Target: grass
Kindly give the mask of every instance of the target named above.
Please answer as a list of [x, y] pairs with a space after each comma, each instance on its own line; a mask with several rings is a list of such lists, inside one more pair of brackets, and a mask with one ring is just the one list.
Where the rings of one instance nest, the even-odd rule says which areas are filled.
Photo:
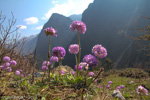
[[[83, 89], [82, 87], [79, 89], [73, 87], [78, 87], [77, 82], [78, 81], [83, 80], [81, 79], [73, 79], [75, 78], [71, 75], [65, 75], [60, 78], [57, 75], [51, 74], [51, 86], [49, 89], [48, 86], [47, 74], [44, 80], [44, 83], [41, 82], [42, 76], [36, 77], [34, 83], [32, 84], [30, 83], [31, 77], [32, 76], [28, 76], [24, 78], [19, 76], [15, 76], [14, 73], [5, 73], [5, 76], [1, 76], [0, 81], [0, 95], [2, 100], [5, 100], [7, 96], [7, 98], [15, 98], [12, 96], [15, 96], [19, 98], [29, 98], [33, 99], [33, 100], [37, 98], [40, 100], [40, 99], [45, 100], [80, 100], [81, 96], [81, 92]], [[85, 100], [87, 100], [87, 96], [89, 99], [90, 100], [118, 100], [118, 99], [113, 97], [112, 95], [113, 91], [117, 88], [117, 86], [123, 85], [126, 87], [125, 88], [120, 90], [120, 91], [125, 98], [127, 100], [141, 100], [139, 99], [146, 100], [150, 100], [150, 96], [147, 96], [143, 94], [141, 96], [137, 94], [136, 89], [138, 86], [143, 84], [147, 87], [146, 88], [150, 89], [150, 79], [149, 77], [140, 79], [132, 77], [124, 77], [120, 76], [121, 71], [116, 70], [116, 73], [112, 73], [108, 74], [108, 72], [105, 72], [104, 74], [106, 73], [107, 75], [104, 77], [102, 79], [100, 83], [95, 83], [97, 82], [92, 83], [91, 86], [88, 91], [88, 95], [84, 94], [83, 96]], [[112, 83], [110, 88], [107, 88], [108, 82], [110, 81], [114, 82]], [[135, 83], [130, 84], [130, 81], [134, 81]], [[98, 87], [101, 86], [101, 88]]]

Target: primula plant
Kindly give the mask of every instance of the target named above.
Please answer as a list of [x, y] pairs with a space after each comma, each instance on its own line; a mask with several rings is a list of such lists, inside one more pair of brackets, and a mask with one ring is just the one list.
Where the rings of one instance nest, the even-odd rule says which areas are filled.
[[[36, 94], [35, 98], [31, 98], [29, 99], [50, 100], [61, 100], [59, 99], [66, 100], [85, 100], [83, 99], [90, 100], [103, 100], [107, 99], [112, 100], [115, 98], [116, 93], [114, 93], [113, 90], [123, 94], [122, 95], [128, 100], [129, 97], [134, 98], [130, 94], [135, 95], [134, 97], [140, 98], [142, 100], [143, 98], [149, 100], [148, 95], [149, 97], [149, 89], [144, 85], [138, 85], [140, 84], [138, 79], [134, 79], [135, 83], [131, 81], [134, 77], [128, 80], [122, 79], [124, 77], [119, 76], [122, 72], [118, 73], [118, 77], [116, 71], [110, 70], [113, 75], [105, 76], [103, 75], [104, 71], [103, 65], [99, 65], [98, 61], [101, 60], [103, 61], [107, 55], [107, 49], [100, 44], [97, 44], [91, 48], [91, 53], [87, 54], [82, 58], [80, 58], [81, 52], [80, 33], [85, 35], [86, 29], [86, 24], [81, 21], [75, 21], [70, 25], [70, 29], [74, 32], [77, 29], [78, 39], [78, 44], [70, 44], [68, 49], [69, 53], [75, 55], [75, 59], [76, 65], [69, 67], [63, 66], [62, 61], [65, 60], [66, 51], [64, 47], [58, 46], [52, 48], [52, 52], [50, 52], [50, 37], [52, 36], [57, 37], [56, 30], [51, 27], [44, 30], [46, 36], [49, 36], [49, 45], [48, 56], [47, 60], [43, 61], [43, 63], [40, 70], [44, 72], [37, 72], [37, 70], [33, 71], [32, 75], [29, 73], [25, 74], [24, 70], [26, 67], [26, 65], [24, 69], [20, 67], [20, 63], [14, 59], [13, 60], [8, 56], [3, 57], [2, 62], [3, 62], [0, 68], [1, 75], [0, 80], [1, 80], [0, 85], [0, 96], [4, 96], [7, 95], [7, 87], [10, 87], [13, 91], [12, 87], [17, 89], [15, 91], [17, 95], [24, 95], [30, 97]], [[150, 82], [150, 78], [149, 80], [145, 78], [143, 78], [146, 84], [146, 81]], [[60, 63], [56, 68], [55, 63]], [[34, 81], [32, 81], [33, 74], [35, 77]], [[8, 78], [4, 80], [4, 75]], [[131, 94], [127, 92], [132, 90]], [[5, 90], [1, 90], [2, 87]], [[137, 93], [138, 95], [140, 97], [137, 97]], [[26, 97], [22, 99], [27, 99]], [[112, 96], [110, 94], [113, 93]], [[8, 83], [5, 82], [8, 81]], [[14, 95], [16, 94], [11, 94]]]
[[70, 25], [70, 29], [74, 32], [76, 30], [77, 30], [78, 36], [78, 43], [79, 47], [78, 46], [75, 47], [78, 47], [77, 50], [79, 48], [78, 60], [77, 61], [77, 77], [78, 75], [78, 67], [80, 62], [81, 48], [80, 38], [80, 34], [78, 33], [84, 34], [86, 31], [86, 24], [81, 21], [75, 21]]

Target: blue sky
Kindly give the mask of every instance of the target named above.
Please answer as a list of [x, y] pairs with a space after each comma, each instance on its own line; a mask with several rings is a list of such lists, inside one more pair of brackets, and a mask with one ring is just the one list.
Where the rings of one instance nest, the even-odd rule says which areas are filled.
[[19, 32], [21, 35], [21, 37], [28, 36], [34, 34], [39, 34], [43, 26], [48, 20], [50, 17], [52, 13], [58, 13], [67, 16], [69, 16], [73, 14], [80, 14], [88, 7], [89, 3], [91, 3], [95, 0], [0, 0], [0, 11], [2, 11], [2, 14], [7, 16], [7, 19], [11, 18], [11, 13], [12, 11], [14, 16], [17, 20], [15, 27], [21, 26], [20, 30], [19, 28]]

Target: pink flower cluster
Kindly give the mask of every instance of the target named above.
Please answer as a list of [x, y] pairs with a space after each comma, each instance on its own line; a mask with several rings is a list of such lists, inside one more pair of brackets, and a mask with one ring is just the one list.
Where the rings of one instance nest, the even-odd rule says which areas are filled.
[[[3, 58], [3, 60], [5, 63], [2, 66], [0, 66], [0, 69], [5, 70], [6, 69], [8, 72], [11, 72], [12, 71], [12, 68], [11, 68], [12, 66], [15, 66], [17, 63], [15, 60], [10, 60], [10, 57], [6, 56]], [[11, 66], [11, 67], [10, 66]]]
[[79, 45], [77, 44], [73, 44], [69, 46], [69, 53], [74, 54], [78, 54], [79, 52]]
[[74, 22], [70, 25], [70, 29], [73, 31], [76, 29], [77, 30], [81, 33], [84, 34], [86, 30], [86, 24], [81, 21], [72, 21]]
[[138, 94], [141, 93], [146, 94], [144, 95], [148, 95], [148, 90], [146, 89], [142, 86], [138, 86], [137, 90], [136, 90]]
[[92, 53], [99, 58], [103, 58], [107, 56], [107, 50], [103, 47], [101, 46], [103, 45], [98, 45], [100, 44], [96, 45], [92, 48]]
[[51, 35], [57, 37], [56, 30], [54, 28], [50, 27], [51, 28], [47, 27], [49, 28], [44, 29], [46, 35]]

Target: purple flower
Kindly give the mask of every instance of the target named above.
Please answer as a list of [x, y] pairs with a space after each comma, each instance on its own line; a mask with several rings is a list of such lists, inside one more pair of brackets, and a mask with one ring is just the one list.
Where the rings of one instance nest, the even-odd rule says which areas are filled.
[[52, 28], [48, 28], [44, 29], [46, 35], [51, 35], [57, 37], [56, 30], [55, 29], [51, 27]]
[[22, 69], [16, 69], [21, 72], [22, 72]]
[[46, 66], [50, 65], [50, 62], [48, 61], [43, 61], [43, 64], [41, 65]]
[[7, 71], [11, 72], [12, 70], [12, 68], [10, 67], [5, 68], [7, 69]]
[[138, 94], [141, 93], [146, 94], [144, 95], [148, 95], [148, 90], [146, 89], [142, 86], [138, 86], [138, 88], [136, 90]]
[[108, 87], [106, 88], [110, 88], [110, 84], [106, 86]]
[[43, 70], [47, 70], [49, 68], [46, 66], [42, 66], [41, 70], [42, 69]]
[[74, 32], [75, 29], [79, 31], [80, 33], [84, 34], [86, 30], [86, 24], [81, 21], [72, 21], [74, 22], [70, 25], [70, 29]]
[[93, 82], [97, 83], [98, 80], [97, 79]]
[[10, 64], [15, 66], [17, 63], [15, 60], [11, 60], [10, 63]]
[[11, 64], [7, 62], [5, 63], [4, 64], [5, 67], [9, 67], [10, 65]]
[[61, 69], [61, 74], [64, 75], [66, 73], [62, 70]]
[[84, 67], [88, 66], [90, 65], [85, 62], [82, 62], [78, 65]]
[[112, 81], [107, 82], [110, 84], [112, 84]]
[[54, 56], [53, 55], [50, 59], [50, 62], [58, 62], [58, 57]]
[[16, 75], [20, 75], [20, 71], [16, 70], [15, 73]]
[[90, 54], [89, 55], [85, 55], [83, 59], [83, 62], [87, 62], [85, 63], [89, 64], [89, 67], [96, 66], [97, 66], [97, 61], [96, 57]]
[[71, 71], [71, 74], [74, 75], [76, 73], [73, 71]]
[[120, 90], [121, 87], [119, 86], [118, 85], [117, 90]]
[[88, 76], [93, 76], [94, 74], [94, 72], [90, 72], [89, 71]]
[[0, 66], [1, 70], [4, 66]]
[[98, 45], [100, 44], [96, 45], [92, 48], [92, 53], [99, 58], [103, 58], [107, 56], [107, 50], [103, 47], [101, 46], [103, 45]]
[[5, 70], [5, 66], [3, 65], [1, 66], [0, 67], [3, 71]]
[[120, 88], [122, 88], [122, 89], [126, 87], [123, 85], [121, 85]]
[[24, 77], [24, 74], [21, 74], [22, 77]]
[[103, 87], [100, 86], [97, 88], [101, 89]]
[[78, 54], [79, 50], [79, 45], [77, 44], [73, 44], [69, 46], [69, 53], [74, 54]]
[[86, 63], [86, 62], [82, 62], [78, 65], [83, 67], [87, 70], [88, 70], [89, 64]]
[[10, 61], [10, 57], [6, 56], [3, 58], [3, 61], [8, 62]]
[[[79, 71], [82, 70], [82, 66], [78, 66], [78, 69]], [[75, 70], [77, 70], [77, 65], [75, 65]]]
[[54, 57], [55, 56], [59, 58], [59, 59], [64, 57], [66, 54], [66, 52], [64, 48], [62, 47], [55, 47], [52, 49], [52, 53]]

